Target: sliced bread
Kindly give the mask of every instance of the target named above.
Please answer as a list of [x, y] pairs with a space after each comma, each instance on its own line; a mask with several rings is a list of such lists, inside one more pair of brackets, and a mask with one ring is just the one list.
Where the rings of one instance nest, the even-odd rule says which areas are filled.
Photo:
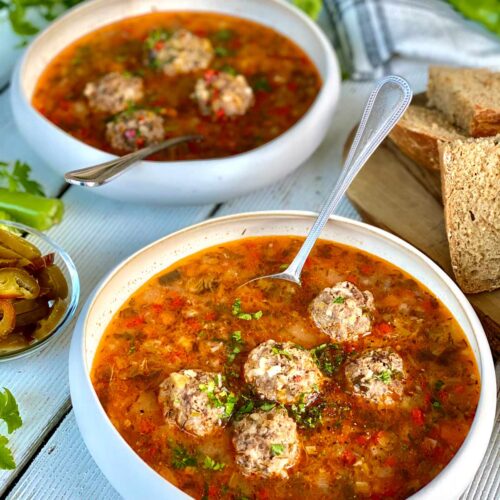
[[456, 140], [439, 144], [439, 149], [447, 234], [449, 243], [452, 266], [457, 281], [462, 290], [467, 293], [475, 293], [492, 290], [500, 287], [500, 136], [488, 138]]
[[438, 141], [448, 141], [465, 137], [457, 128], [447, 121], [444, 115], [440, 111], [433, 109], [429, 109], [423, 106], [417, 105], [411, 105], [404, 115], [392, 130], [389, 137], [404, 154], [420, 165], [433, 170], [439, 170], [439, 164]]
[[438, 109], [445, 115], [447, 119], [473, 137], [493, 136], [500, 133], [500, 73], [492, 72], [486, 69], [460, 68], [430, 66], [429, 71], [428, 91], [429, 105]]

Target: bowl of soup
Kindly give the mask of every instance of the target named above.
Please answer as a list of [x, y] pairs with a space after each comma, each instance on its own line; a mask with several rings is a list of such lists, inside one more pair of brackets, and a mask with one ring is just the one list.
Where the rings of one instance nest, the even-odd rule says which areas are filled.
[[304, 498], [458, 498], [473, 477], [487, 448], [494, 420], [496, 392], [493, 362], [482, 326], [467, 299], [445, 273], [421, 253], [398, 238], [368, 225], [339, 217], [331, 217], [304, 268], [301, 285], [265, 280], [241, 287], [248, 279], [278, 271], [289, 264], [314, 221], [314, 214], [302, 212], [263, 212], [237, 215], [211, 220], [174, 233], [137, 252], [110, 273], [89, 299], [75, 329], [70, 352], [70, 387], [76, 418], [87, 447], [110, 482], [124, 498]]
[[20, 132], [47, 163], [60, 173], [106, 161], [165, 139], [188, 134], [201, 135], [205, 140], [180, 145], [157, 154], [109, 184], [95, 189], [96, 193], [120, 200], [167, 204], [219, 202], [262, 187], [283, 177], [303, 163], [317, 148], [327, 132], [339, 96], [340, 74], [337, 59], [329, 42], [317, 25], [289, 3], [281, 0], [251, 0], [247, 1], [197, 0], [188, 3], [171, 0], [93, 0], [75, 8], [52, 24], [31, 44], [15, 71], [12, 88], [12, 109]]

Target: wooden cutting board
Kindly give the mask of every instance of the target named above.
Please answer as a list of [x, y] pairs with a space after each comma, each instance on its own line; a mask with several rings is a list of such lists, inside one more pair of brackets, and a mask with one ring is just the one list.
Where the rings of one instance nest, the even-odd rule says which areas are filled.
[[[404, 239], [419, 249], [433, 260], [453, 278], [448, 245], [445, 229], [443, 208], [441, 197], [439, 173], [424, 169], [402, 154], [390, 140], [386, 139], [368, 161], [356, 178], [346, 194], [366, 222], [384, 229]], [[478, 315], [486, 331], [495, 358], [500, 360], [500, 289], [493, 292], [467, 295]], [[354, 130], [344, 146], [344, 154], [346, 154], [354, 136]]]

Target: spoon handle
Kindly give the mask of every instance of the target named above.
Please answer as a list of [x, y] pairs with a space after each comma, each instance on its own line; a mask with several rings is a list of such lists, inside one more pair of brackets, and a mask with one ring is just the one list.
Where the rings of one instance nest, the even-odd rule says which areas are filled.
[[202, 136], [192, 135], [169, 139], [131, 153], [104, 163], [72, 171], [65, 174], [65, 179], [68, 183], [82, 186], [91, 187], [99, 186], [108, 182], [120, 175], [134, 164], [146, 158], [150, 155], [172, 146], [185, 142], [195, 140], [200, 140]]
[[339, 178], [302, 246], [294, 259], [284, 274], [292, 275], [295, 282], [300, 282], [300, 276], [302, 269], [309, 254], [330, 216], [334, 211], [354, 178], [371, 155], [380, 144], [408, 108], [412, 97], [412, 91], [410, 86], [403, 78], [392, 75], [380, 80], [368, 99], [360, 124]]

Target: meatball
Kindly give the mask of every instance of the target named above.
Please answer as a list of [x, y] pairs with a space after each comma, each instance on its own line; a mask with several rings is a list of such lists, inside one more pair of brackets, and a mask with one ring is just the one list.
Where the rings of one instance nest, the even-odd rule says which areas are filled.
[[115, 114], [124, 110], [131, 104], [136, 103], [142, 99], [144, 95], [143, 88], [143, 81], [140, 77], [114, 72], [107, 74], [95, 82], [91, 82], [87, 83], [84, 90], [84, 94], [88, 101], [91, 108], [97, 111]]
[[254, 102], [254, 96], [252, 88], [248, 85], [247, 81], [243, 75], [232, 75], [228, 73], [211, 70], [207, 70], [203, 77], [197, 80], [193, 96], [197, 101], [200, 111], [204, 115], [213, 115], [218, 118], [226, 116], [231, 117], [238, 115], [244, 115]]
[[261, 410], [247, 415], [241, 420], [234, 424], [234, 433], [233, 442], [236, 452], [236, 462], [243, 474], [248, 475], [254, 474], [266, 478], [276, 476], [282, 478], [288, 478], [287, 469], [295, 465], [299, 457], [299, 443], [296, 424], [283, 408], [274, 408], [268, 412]]
[[304, 403], [309, 403], [315, 399], [322, 381], [322, 375], [310, 352], [290, 342], [278, 343], [273, 340], [268, 340], [255, 348], [251, 351], [244, 366], [244, 374], [246, 382], [252, 385], [258, 394], [263, 398], [279, 402], [283, 404]]
[[394, 404], [394, 396], [399, 397], [403, 391], [403, 383], [405, 376], [403, 366], [403, 362], [400, 356], [390, 349], [382, 349], [366, 351], [346, 365], [345, 372], [348, 383], [352, 386], [354, 394], [361, 396], [371, 402], [389, 405]]
[[326, 288], [311, 302], [310, 313], [314, 322], [319, 329], [337, 341], [350, 341], [357, 340], [360, 335], [369, 335], [371, 328], [371, 312], [374, 308], [373, 295], [368, 291], [361, 292], [353, 283], [346, 281], [337, 283], [331, 288]]
[[152, 111], [146, 110], [137, 110], [135, 111], [126, 111], [121, 113], [108, 123], [106, 127], [106, 138], [109, 143], [114, 149], [122, 151], [133, 151], [155, 143], [161, 142], [164, 138], [164, 125], [163, 118]]
[[211, 434], [219, 427], [223, 426], [231, 415], [236, 399], [235, 395], [223, 386], [223, 380], [221, 374], [188, 369], [172, 373], [161, 383], [158, 398], [159, 402], [163, 409], [163, 413], [167, 420], [177, 423], [182, 429], [197, 436], [205, 436]]
[[183, 74], [208, 68], [214, 54], [213, 48], [209, 39], [199, 37], [184, 29], [181, 29], [171, 34], [165, 31], [156, 31], [151, 34], [146, 41], [147, 47], [147, 63], [152, 66], [161, 70], [168, 76], [173, 76], [179, 74]]

